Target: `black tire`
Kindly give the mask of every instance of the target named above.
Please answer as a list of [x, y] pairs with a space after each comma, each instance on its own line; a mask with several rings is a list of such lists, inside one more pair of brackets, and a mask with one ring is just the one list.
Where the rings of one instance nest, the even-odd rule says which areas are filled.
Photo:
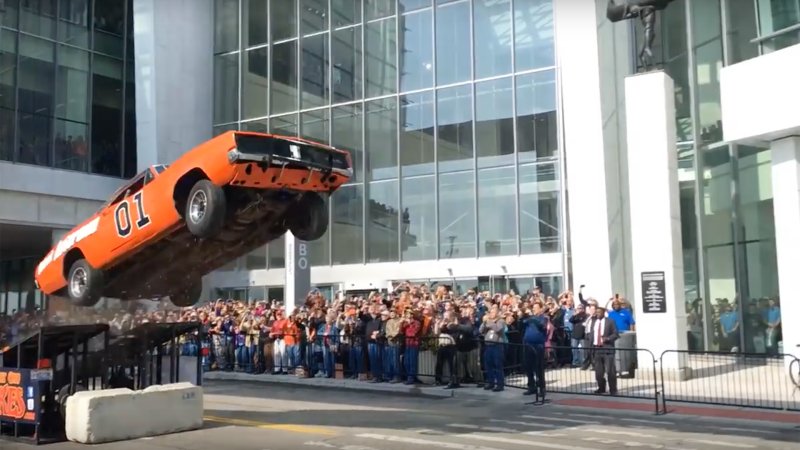
[[199, 300], [202, 294], [202, 282], [197, 282], [172, 294], [170, 297], [171, 302], [176, 306], [181, 307], [190, 307], [195, 305]]
[[72, 303], [77, 306], [90, 307], [96, 305], [102, 296], [103, 280], [103, 276], [102, 271], [95, 269], [84, 259], [79, 259], [72, 264], [68, 273], [66, 290], [69, 298]]
[[[69, 392], [70, 388], [69, 384], [63, 386], [59, 389], [57, 393], [59, 409], [59, 412], [62, 418], [66, 418], [66, 413], [67, 399], [71, 396]], [[75, 389], [75, 393], [76, 393], [88, 390], [84, 386], [80, 384], [76, 384]]]
[[297, 239], [304, 241], [314, 241], [320, 239], [327, 231], [329, 219], [328, 206], [322, 196], [316, 193], [310, 193], [303, 196], [288, 214], [287, 227]]
[[202, 238], [209, 238], [217, 235], [223, 227], [226, 215], [226, 199], [225, 194], [221, 187], [217, 186], [208, 180], [200, 180], [194, 184], [186, 200], [184, 217], [188, 230], [195, 236]]

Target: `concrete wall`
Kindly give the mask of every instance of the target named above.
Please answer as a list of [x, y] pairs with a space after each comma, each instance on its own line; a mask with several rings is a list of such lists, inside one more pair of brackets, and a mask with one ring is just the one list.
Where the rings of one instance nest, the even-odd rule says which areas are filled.
[[139, 170], [156, 163], [170, 163], [196, 145], [210, 138], [213, 115], [213, 51], [214, 43], [213, 0], [134, 0], [133, 9], [134, 19], [138, 155]]

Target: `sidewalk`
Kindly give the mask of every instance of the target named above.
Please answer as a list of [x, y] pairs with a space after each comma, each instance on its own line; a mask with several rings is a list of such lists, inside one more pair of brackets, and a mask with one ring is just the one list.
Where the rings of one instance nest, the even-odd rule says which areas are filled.
[[[472, 399], [476, 400], [531, 403], [534, 398], [523, 396], [521, 389], [509, 388], [499, 393], [484, 390], [470, 385], [450, 390], [428, 385], [416, 385], [410, 386], [402, 384], [376, 383], [345, 379], [311, 378], [301, 378], [291, 375], [255, 375], [232, 372], [215, 372], [204, 373], [204, 380], [253, 382], [312, 388], [347, 390], [365, 392], [420, 396], [439, 399], [450, 398]], [[698, 405], [675, 402], [667, 402], [667, 415], [658, 417], [688, 416], [695, 418], [703, 418], [729, 420], [738, 420], [800, 426], [800, 412], [706, 405]], [[606, 416], [610, 411], [633, 414], [643, 418], [645, 414], [655, 418], [655, 400], [643, 400], [619, 397], [584, 395], [554, 394], [548, 396], [551, 406], [580, 409]]]

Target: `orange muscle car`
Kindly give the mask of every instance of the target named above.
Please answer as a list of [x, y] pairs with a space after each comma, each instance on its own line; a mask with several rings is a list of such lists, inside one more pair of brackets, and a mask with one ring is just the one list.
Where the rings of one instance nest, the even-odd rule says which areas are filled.
[[194, 148], [170, 165], [152, 166], [122, 186], [98, 212], [63, 237], [36, 267], [35, 282], [45, 294], [67, 296], [75, 305], [92, 306], [102, 297], [118, 298], [124, 300], [169, 297], [176, 306], [191, 306], [200, 299], [202, 276], [290, 231], [300, 240], [312, 241], [321, 238], [329, 224], [327, 198], [352, 176], [352, 163], [349, 153], [303, 139], [258, 133], [229, 131]]

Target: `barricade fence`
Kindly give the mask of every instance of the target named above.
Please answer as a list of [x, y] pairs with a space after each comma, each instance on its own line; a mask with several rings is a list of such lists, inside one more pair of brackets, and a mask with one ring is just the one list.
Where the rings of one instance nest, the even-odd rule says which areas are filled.
[[[657, 356], [647, 349], [620, 346], [609, 348], [550, 346], [532, 346], [517, 342], [487, 343], [480, 337], [458, 340], [449, 336], [386, 339], [367, 336], [317, 336], [310, 341], [302, 336], [286, 336], [276, 339], [241, 339], [220, 335], [211, 335], [196, 341], [188, 340], [182, 344], [182, 354], [201, 357], [204, 371], [232, 371], [249, 373], [356, 379], [363, 381], [428, 385], [457, 388], [473, 385], [487, 389], [514, 388], [542, 396], [551, 393], [590, 395], [608, 395], [653, 401], [655, 415], [666, 413], [668, 401], [800, 411], [800, 359], [788, 354], [770, 355], [710, 352], [667, 351]], [[542, 388], [537, 373], [545, 380]], [[604, 379], [605, 389], [599, 385]]]

